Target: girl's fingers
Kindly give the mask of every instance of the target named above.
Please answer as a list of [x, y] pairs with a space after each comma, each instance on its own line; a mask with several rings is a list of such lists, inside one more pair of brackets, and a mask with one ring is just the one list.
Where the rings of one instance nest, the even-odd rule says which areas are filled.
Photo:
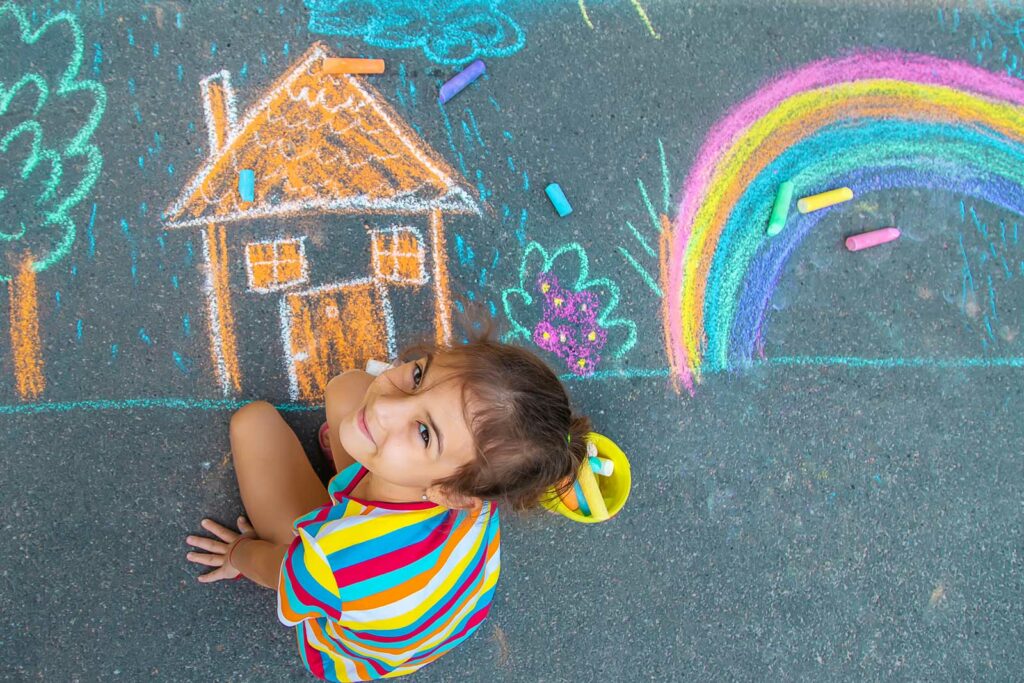
[[249, 523], [248, 519], [244, 516], [240, 516], [237, 522], [239, 531], [243, 531], [243, 534], [248, 533], [254, 531], [254, 527]]
[[218, 567], [218, 568], [223, 566], [226, 558], [223, 554], [212, 554], [189, 552], [186, 556], [187, 559], [192, 562], [209, 566]]
[[190, 535], [186, 539], [188, 544], [207, 551], [223, 554], [228, 551], [228, 544], [208, 538]]
[[233, 541], [239, 534], [236, 532], [210, 519], [205, 519], [200, 523], [204, 528], [210, 531], [223, 540], [229, 542]]
[[207, 583], [216, 581], [226, 578], [224, 575], [223, 569], [219, 568], [215, 570], [199, 576], [197, 578], [199, 582]]

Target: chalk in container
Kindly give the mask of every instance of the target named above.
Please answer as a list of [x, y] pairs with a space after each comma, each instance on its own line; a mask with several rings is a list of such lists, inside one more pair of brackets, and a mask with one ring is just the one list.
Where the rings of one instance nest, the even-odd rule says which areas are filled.
[[254, 201], [255, 178], [255, 172], [251, 169], [243, 169], [239, 171], [238, 186], [238, 190], [243, 202], [250, 202]]
[[773, 206], [767, 231], [767, 236], [774, 236], [780, 233], [788, 219], [788, 215], [794, 192], [794, 185], [792, 181], [785, 181], [780, 186]]
[[382, 74], [385, 70], [385, 61], [380, 59], [346, 58], [324, 58], [322, 65], [323, 74]]
[[564, 217], [568, 215], [572, 212], [572, 208], [560, 186], [556, 183], [552, 183], [546, 186], [545, 191], [549, 199], [554, 206], [560, 217]]
[[845, 241], [845, 245], [849, 251], [857, 251], [880, 245], [898, 239], [901, 234], [899, 229], [894, 227], [889, 227], [848, 237]]
[[574, 512], [579, 512], [580, 508], [576, 491], [576, 485], [567, 489], [564, 494], [561, 495], [561, 501], [568, 509]]
[[441, 104], [445, 104], [484, 73], [486, 69], [485, 63], [481, 60], [477, 59], [441, 86], [440, 91], [439, 100]]
[[591, 516], [591, 511], [578, 479], [574, 484], [573, 488], [579, 512], [585, 516]]
[[606, 458], [600, 458], [595, 456], [591, 456], [587, 458], [594, 473], [607, 477], [611, 476], [614, 471], [614, 462]]
[[800, 199], [797, 204], [799, 212], [803, 214], [822, 209], [851, 200], [854, 195], [852, 190], [846, 187], [836, 189]]
[[599, 485], [593, 472], [588, 463], [584, 463], [578, 473], [578, 482], [584, 498], [579, 502], [582, 508], [585, 502], [591, 516], [597, 521], [605, 521], [610, 517]]

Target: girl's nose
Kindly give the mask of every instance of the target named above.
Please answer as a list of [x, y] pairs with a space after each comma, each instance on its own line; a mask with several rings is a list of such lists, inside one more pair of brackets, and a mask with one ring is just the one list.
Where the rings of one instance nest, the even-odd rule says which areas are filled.
[[391, 431], [398, 425], [407, 419], [409, 411], [409, 402], [406, 397], [399, 392], [386, 392], [377, 396], [372, 406], [375, 418], [381, 428], [387, 432]]

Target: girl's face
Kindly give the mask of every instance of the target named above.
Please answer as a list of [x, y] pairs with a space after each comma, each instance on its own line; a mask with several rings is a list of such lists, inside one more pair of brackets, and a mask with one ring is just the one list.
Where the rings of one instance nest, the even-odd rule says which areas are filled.
[[472, 434], [463, 414], [461, 384], [456, 381], [441, 382], [450, 378], [452, 371], [437, 362], [437, 356], [429, 355], [388, 370], [375, 378], [369, 387], [359, 408], [340, 424], [340, 437], [345, 450], [376, 477], [392, 485], [426, 490], [435, 482], [450, 476], [475, 457]]

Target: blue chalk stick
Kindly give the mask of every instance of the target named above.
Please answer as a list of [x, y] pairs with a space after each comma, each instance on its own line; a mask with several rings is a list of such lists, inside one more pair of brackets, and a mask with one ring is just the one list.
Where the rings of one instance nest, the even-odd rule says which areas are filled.
[[572, 212], [572, 208], [560, 186], [556, 183], [551, 183], [545, 189], [546, 194], [554, 206], [560, 217], [564, 217]]
[[581, 514], [585, 516], [591, 516], [591, 512], [588, 505], [579, 482], [577, 480], [574, 484], [574, 489]]
[[239, 171], [238, 190], [243, 201], [248, 202], [254, 201], [255, 179], [255, 172], [251, 169], [243, 169]]
[[485, 72], [486, 67], [483, 61], [478, 59], [471, 63], [462, 71], [449, 80], [441, 86], [439, 98], [440, 103], [443, 104], [447, 102], [469, 85]]

